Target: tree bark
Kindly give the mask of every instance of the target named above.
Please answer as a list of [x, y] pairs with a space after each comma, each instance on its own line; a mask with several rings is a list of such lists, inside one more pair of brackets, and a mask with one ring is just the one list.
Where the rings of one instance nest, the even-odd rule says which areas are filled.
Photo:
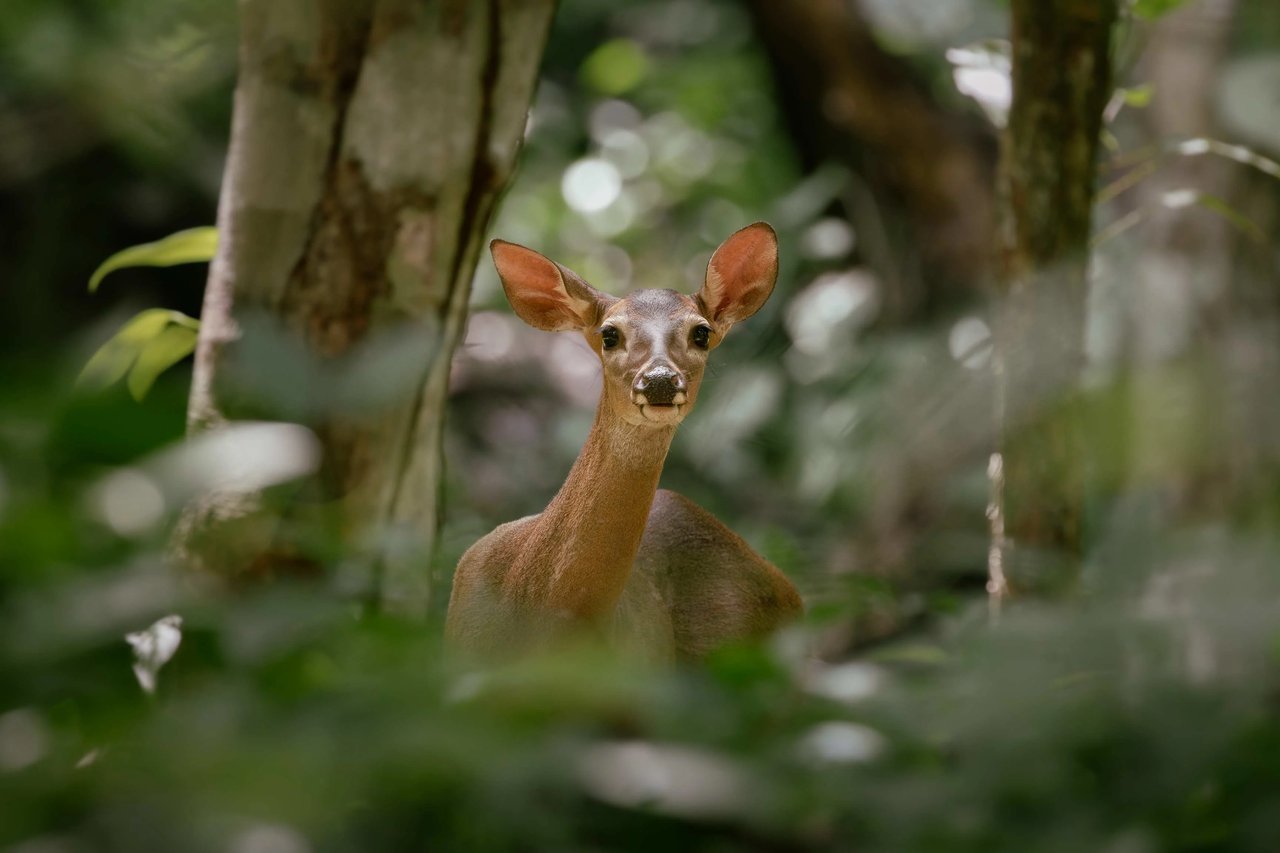
[[[1087, 288], [1086, 272], [1102, 113], [1111, 92], [1110, 38], [1117, 15], [1117, 0], [1012, 0], [1013, 99], [1001, 154], [999, 243], [1004, 301], [1002, 322], [997, 330], [997, 362], [1001, 391], [1002, 494], [997, 498], [1003, 533], [999, 557], [1012, 590], [1053, 590], [1069, 586], [1077, 578], [1082, 549], [1084, 439], [1082, 422], [1074, 397], [1084, 361], [1084, 325]], [[996, 582], [991, 593], [998, 597], [1006, 591]]]
[[[326, 408], [309, 421], [322, 450], [316, 502], [350, 543], [372, 537], [385, 545], [373, 549], [379, 599], [391, 608], [420, 614], [429, 602], [427, 558], [434, 544], [441, 474], [441, 431], [451, 354], [463, 330], [472, 274], [491, 212], [514, 167], [555, 0], [242, 0], [240, 66], [230, 148], [218, 218], [220, 242], [209, 276], [189, 409], [190, 431], [214, 430], [240, 414], [226, 366], [262, 327], [245, 319], [264, 314], [300, 338], [317, 361], [333, 363], [387, 330], [408, 328], [430, 344], [417, 350], [410, 391], [375, 408]], [[179, 530], [176, 550], [189, 564], [224, 575], [281, 569], [310, 557], [282, 535], [282, 526], [252, 494], [209, 495], [189, 509]], [[385, 548], [388, 537], [408, 535], [417, 546], [407, 550]], [[285, 507], [285, 517], [310, 510]]]

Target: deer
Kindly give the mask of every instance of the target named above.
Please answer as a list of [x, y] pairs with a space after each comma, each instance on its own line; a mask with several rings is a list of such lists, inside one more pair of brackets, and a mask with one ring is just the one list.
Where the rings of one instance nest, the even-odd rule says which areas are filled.
[[771, 295], [779, 271], [776, 232], [760, 221], [734, 233], [712, 253], [700, 291], [692, 297], [670, 289], [640, 289], [620, 298], [598, 291], [569, 269], [528, 248], [496, 239], [489, 246], [503, 289], [516, 315], [537, 330], [580, 332], [602, 365], [602, 389], [590, 431], [562, 486], [541, 513], [502, 524], [471, 546], [457, 564], [446, 620], [447, 644], [483, 657], [508, 657], [569, 637], [584, 636], [659, 661], [696, 661], [728, 643], [761, 639], [802, 614], [802, 599], [789, 579], [708, 511], [657, 484], [676, 430], [694, 407], [709, 356], [734, 325], [754, 315]]

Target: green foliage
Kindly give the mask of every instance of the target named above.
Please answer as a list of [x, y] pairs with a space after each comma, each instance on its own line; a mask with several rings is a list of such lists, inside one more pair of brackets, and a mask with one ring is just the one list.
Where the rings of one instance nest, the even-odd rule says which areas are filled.
[[[180, 312], [156, 308], [143, 311], [130, 320], [109, 340], [98, 349], [85, 366], [78, 381], [85, 387], [101, 389], [113, 384], [127, 375], [127, 387], [135, 400], [142, 400], [161, 373], [194, 352], [200, 322]], [[179, 264], [211, 261], [216, 250], [217, 232], [215, 227], [198, 227], [177, 232], [158, 241], [129, 247], [112, 255], [95, 270], [89, 281], [89, 291], [94, 292], [106, 275], [119, 269], [142, 266], [165, 267]]]
[[[657, 669], [588, 648], [493, 669], [451, 660], [438, 639], [450, 572], [459, 553], [497, 523], [540, 509], [566, 473], [589, 419], [591, 360], [567, 338], [528, 332], [510, 317], [488, 264], [477, 274], [474, 340], [459, 354], [445, 445], [449, 474], [442, 553], [433, 564], [437, 611], [425, 625], [370, 614], [371, 551], [407, 547], [402, 527], [350, 538], [306, 477], [267, 489], [264, 505], [288, 501], [294, 512], [264, 534], [320, 567], [311, 579], [220, 582], [172, 574], [165, 547], [179, 509], [204, 478], [243, 472], [247, 447], [180, 444], [186, 394], [161, 382], [136, 406], [120, 395], [66, 395], [58, 344], [0, 364], [0, 846], [6, 849], [337, 850], [1273, 850], [1280, 774], [1279, 461], [1271, 278], [1244, 319], [1216, 311], [1172, 365], [1106, 361], [1109, 329], [1122, 352], [1172, 322], [1137, 326], [1117, 307], [1136, 295], [1133, 254], [1147, 247], [1129, 231], [1106, 243], [1093, 280], [1088, 408], [1093, 489], [1085, 576], [1070, 600], [987, 605], [986, 459], [993, 440], [988, 306], [899, 328], [877, 325], [877, 301], [893, 296], [850, 260], [850, 244], [884, 250], [883, 235], [853, 233], [829, 214], [835, 200], [878, 206], [858, 176], [835, 166], [803, 171], [783, 131], [764, 59], [750, 41], [742, 4], [701, 0], [622, 4], [577, 0], [563, 4], [520, 173], [493, 233], [538, 247], [606, 289], [697, 286], [707, 252], [735, 226], [764, 217], [780, 228], [783, 269], [776, 296], [716, 352], [695, 413], [674, 444], [663, 482], [706, 505], [792, 575], [806, 594], [806, 623], [765, 646], [723, 650], [704, 666]], [[180, 218], [159, 184], [200, 182], [227, 128], [201, 133], [178, 95], [233, 54], [163, 18], [227, 5], [180, 3], [160, 14], [136, 0], [59, 5], [22, 0], [0, 20], [0, 52], [17, 59], [14, 86], [45, 85], [100, 120], [84, 138], [122, 153], [98, 183], [33, 193], [47, 257], [66, 252], [58, 206], [114, 210], [102, 227], [160, 211], [171, 221], [207, 221], [214, 199]], [[228, 349], [225, 373], [242, 416], [306, 423], [383, 406], [412, 392], [427, 335], [405, 327], [322, 363], [291, 333], [246, 316], [248, 347]], [[84, 369], [94, 387], [124, 379], [137, 397], [194, 342], [196, 320], [158, 307], [133, 318]], [[172, 612], [184, 617], [183, 639], [150, 698], [135, 680], [125, 636]], [[615, 169], [618, 193], [601, 211], [577, 209], [565, 195], [566, 170], [585, 158]], [[1232, 143], [1189, 140], [1154, 151], [1153, 166], [1205, 153], [1274, 177], [1272, 159]], [[1210, 192], [1185, 182], [1195, 194], [1153, 199], [1163, 216], [1195, 216]], [[68, 274], [33, 278], [74, 289], [105, 251], [94, 249]], [[1270, 241], [1272, 221], [1223, 197]], [[1206, 280], [1192, 296], [1218, 299], [1231, 283]], [[1154, 267], [1160, 289], [1186, 257]], [[208, 98], [229, 104], [229, 76]]]
[[127, 387], [135, 400], [141, 400], [150, 389], [158, 375], [193, 352], [197, 341], [199, 322], [177, 311], [154, 308], [141, 312], [129, 321], [109, 340], [98, 349], [85, 366], [78, 380], [81, 385], [93, 390], [103, 389], [127, 376]]
[[94, 271], [88, 285], [90, 292], [96, 291], [103, 278], [109, 273], [124, 268], [142, 266], [165, 267], [180, 264], [211, 261], [215, 253], [217, 244], [217, 228], [208, 226], [182, 230], [157, 241], [130, 247], [113, 254]]
[[[91, 577], [13, 579], [0, 607], [0, 671], [7, 699], [0, 713], [0, 843], [54, 839], [91, 847], [135, 849], [161, 838], [169, 849], [227, 849], [261, 836], [323, 849], [651, 849], [654, 844], [732, 849], [1102, 849], [1121, 840], [1148, 849], [1270, 850], [1275, 785], [1280, 784], [1280, 723], [1272, 706], [1280, 672], [1274, 652], [1277, 540], [1203, 529], [1153, 534], [1139, 506], [1113, 520], [1126, 534], [1100, 554], [1088, 601], [1015, 608], [990, 624], [980, 605], [964, 607], [919, 637], [890, 644], [858, 661], [823, 663], [803, 653], [823, 632], [814, 623], [768, 647], [727, 649], [701, 667], [661, 671], [587, 647], [506, 667], [475, 667], [450, 659], [439, 643], [439, 629], [358, 614], [340, 579], [277, 584], [226, 597], [174, 582], [145, 543], [123, 551], [102, 537], [101, 522], [68, 501], [74, 558], [99, 565]], [[176, 610], [185, 616], [184, 636], [150, 703], [135, 682], [122, 636]], [[1187, 597], [1155, 600], [1130, 588], [1149, 572]], [[1200, 574], [1209, 565], [1232, 567], [1229, 573]]]

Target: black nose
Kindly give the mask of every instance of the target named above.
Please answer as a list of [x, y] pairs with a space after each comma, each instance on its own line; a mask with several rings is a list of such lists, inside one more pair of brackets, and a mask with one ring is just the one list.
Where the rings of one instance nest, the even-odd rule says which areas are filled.
[[645, 400], [652, 405], [671, 405], [676, 394], [685, 390], [685, 383], [683, 377], [676, 371], [670, 367], [663, 365], [654, 367], [640, 376], [635, 383], [635, 390], [644, 396]]

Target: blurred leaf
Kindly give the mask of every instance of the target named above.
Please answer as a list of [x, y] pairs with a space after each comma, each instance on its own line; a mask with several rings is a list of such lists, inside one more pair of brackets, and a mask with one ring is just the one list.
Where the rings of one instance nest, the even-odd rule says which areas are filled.
[[1146, 20], [1154, 20], [1182, 6], [1188, 0], [1134, 0], [1132, 7], [1133, 14], [1137, 17]]
[[769, 217], [784, 227], [793, 228], [811, 222], [819, 216], [823, 210], [848, 189], [851, 183], [851, 175], [847, 169], [834, 163], [826, 163], [816, 169], [812, 174], [795, 184], [793, 189], [775, 202]]
[[997, 127], [1005, 127], [1012, 97], [1011, 71], [1012, 63], [1012, 50], [1009, 41], [1000, 39], [987, 39], [966, 46], [948, 49], [945, 58], [952, 64], [953, 81], [958, 91], [976, 101], [993, 125]]
[[891, 663], [910, 664], [928, 666], [938, 666], [946, 663], [950, 660], [950, 656], [946, 650], [936, 645], [921, 642], [894, 645], [878, 651], [869, 656], [873, 660], [879, 663]]
[[[1256, 242], [1265, 243], [1265, 237], [1260, 228], [1244, 214], [1232, 207], [1222, 198], [1189, 189], [1179, 189], [1162, 194], [1159, 206], [1171, 210], [1177, 210], [1192, 206], [1198, 206], [1223, 216], [1229, 223]], [[1107, 243], [1145, 221], [1150, 211], [1150, 206], [1135, 209], [1118, 218], [1091, 238], [1091, 246], [1097, 247]]]
[[89, 281], [89, 291], [94, 292], [107, 274], [118, 269], [137, 266], [151, 266], [160, 267], [211, 260], [216, 250], [217, 232], [215, 227], [206, 226], [179, 231], [160, 240], [127, 248], [111, 256], [95, 270]]
[[[1125, 107], [1140, 109], [1148, 106], [1154, 94], [1154, 86], [1148, 83], [1128, 88], [1119, 87], [1114, 90], [1103, 112], [1104, 123], [1109, 125], [1116, 119]], [[1103, 143], [1112, 151], [1118, 153], [1120, 149], [1119, 143], [1109, 131], [1103, 130]]]
[[1232, 225], [1256, 242], [1265, 243], [1265, 236], [1259, 227], [1247, 216], [1234, 208], [1222, 198], [1190, 189], [1181, 189], [1164, 193], [1160, 201], [1164, 207], [1175, 210], [1194, 205], [1204, 208], [1222, 216]]
[[128, 383], [131, 394], [140, 401], [159, 374], [192, 352], [195, 346], [199, 324], [197, 320], [179, 312], [166, 309], [154, 308], [141, 312], [129, 321], [91, 357], [78, 378], [78, 384], [97, 390], [110, 386], [129, 373]]
[[[1190, 157], [1210, 154], [1228, 159], [1255, 169], [1280, 181], [1280, 163], [1262, 155], [1245, 146], [1202, 137], [1198, 137], [1164, 144], [1158, 148], [1149, 146], [1135, 151], [1117, 155], [1112, 164], [1116, 169], [1128, 168], [1122, 176], [1100, 189], [1097, 199], [1099, 205], [1105, 204], [1120, 194], [1136, 186], [1158, 171], [1161, 165], [1170, 154], [1175, 154]], [[1103, 135], [1104, 144], [1110, 149], [1116, 138], [1104, 130]]]
[[590, 54], [582, 65], [580, 73], [583, 80], [588, 86], [603, 94], [616, 96], [629, 91], [641, 82], [648, 70], [648, 60], [643, 50], [636, 42], [629, 39], [614, 39], [603, 44]]
[[127, 384], [130, 392], [135, 400], [141, 400], [146, 394], [162, 372], [180, 361], [195, 350], [198, 334], [197, 328], [174, 324], [167, 326], [143, 348], [129, 374]]
[[1119, 90], [1123, 98], [1126, 105], [1133, 108], [1144, 108], [1149, 105], [1154, 94], [1154, 86], [1148, 82], [1140, 85]]
[[182, 626], [183, 620], [180, 615], [172, 614], [158, 620], [145, 629], [127, 634], [124, 638], [134, 652], [133, 671], [145, 693], [151, 694], [155, 692], [158, 672], [175, 654], [182, 640]]

